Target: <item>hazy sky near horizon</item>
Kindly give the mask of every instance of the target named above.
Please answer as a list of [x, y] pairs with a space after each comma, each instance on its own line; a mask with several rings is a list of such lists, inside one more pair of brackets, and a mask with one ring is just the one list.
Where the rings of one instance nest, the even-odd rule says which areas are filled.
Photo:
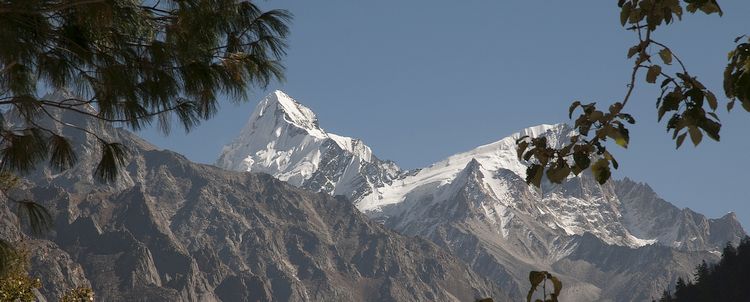
[[[287, 82], [273, 84], [266, 90], [253, 92], [248, 101], [239, 105], [224, 102], [218, 115], [188, 134], [176, 130], [166, 138], [154, 130], [140, 131], [140, 135], [158, 146], [176, 151], [197, 162], [213, 163], [224, 145], [237, 136], [258, 101], [268, 92], [281, 89], [316, 113], [322, 127], [329, 132], [363, 139], [380, 159], [391, 159], [405, 169], [423, 167], [456, 153], [498, 140], [522, 128], [544, 123], [568, 122], [567, 109], [573, 100], [606, 104], [622, 100], [633, 63], [626, 58], [627, 49], [638, 40], [620, 26], [616, 1], [587, 0], [581, 1], [304, 1], [280, 0], [259, 3], [264, 7], [289, 9], [295, 16], [285, 62]], [[720, 144], [707, 139], [696, 149], [688, 141], [677, 151], [663, 123], [657, 123], [655, 105], [658, 89], [640, 79], [626, 110], [635, 116], [638, 123], [631, 128], [631, 147], [626, 150], [613, 145], [612, 149], [621, 166], [613, 175], [648, 183], [665, 199], [680, 207], [687, 207], [716, 218], [731, 211], [735, 211], [746, 229], [750, 229], [749, 162], [744, 157], [750, 149], [750, 115], [739, 106], [728, 115], [722, 102], [719, 112], [723, 125]], [[693, 73], [705, 82], [718, 96], [723, 96], [721, 80], [727, 52], [732, 49], [734, 37], [750, 32], [750, 1], [726, 1], [720, 1], [725, 11], [724, 17], [686, 14], [683, 21], [658, 30], [653, 37], [670, 45]]]

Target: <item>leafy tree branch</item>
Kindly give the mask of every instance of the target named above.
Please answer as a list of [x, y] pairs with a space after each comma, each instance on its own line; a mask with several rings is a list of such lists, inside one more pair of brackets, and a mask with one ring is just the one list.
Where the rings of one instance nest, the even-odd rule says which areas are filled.
[[[171, 130], [171, 120], [176, 118], [187, 132], [214, 115], [221, 95], [240, 101], [253, 89], [266, 87], [272, 81], [283, 80], [284, 68], [280, 61], [286, 55], [286, 42], [292, 15], [286, 10], [262, 10], [249, 0], [0, 0], [0, 69], [0, 192], [16, 209], [21, 222], [37, 235], [50, 227], [50, 217], [45, 208], [31, 200], [13, 198], [8, 194], [16, 175], [33, 170], [45, 161], [56, 171], [72, 168], [78, 158], [70, 140], [60, 129], [74, 129], [95, 138], [101, 150], [94, 174], [100, 181], [115, 181], [126, 162], [128, 151], [124, 145], [111, 141], [105, 134], [63, 120], [59, 113], [70, 112], [108, 124], [138, 130], [155, 122], [166, 135]], [[8, 241], [0, 237], [0, 270], [12, 260], [13, 249]], [[66, 97], [48, 100], [37, 94], [48, 91], [65, 91]]]
[[[36, 122], [39, 118], [50, 117], [50, 108], [79, 113], [105, 122], [122, 124], [135, 130], [156, 122], [166, 134], [171, 129], [170, 120], [177, 117], [187, 132], [216, 112], [220, 95], [227, 95], [240, 100], [254, 87], [264, 87], [274, 80], [283, 80], [283, 67], [280, 62], [285, 52], [291, 14], [284, 10], [263, 11], [250, 1], [222, 0], [199, 0], [177, 1], [100, 0], [56, 1], [42, 0], [0, 1], [0, 51], [0, 104], [7, 108], [0, 113], [0, 132], [0, 151], [12, 162], [14, 156], [24, 157], [11, 151], [39, 149], [47, 146], [39, 144], [16, 148], [11, 145], [23, 142], [39, 142], [54, 139], [60, 142], [69, 138], [53, 135]], [[69, 91], [76, 96], [62, 100], [43, 99], [36, 92], [45, 90]], [[109, 165], [102, 154], [102, 175], [117, 175], [117, 167]], [[12, 125], [4, 121], [9, 114], [21, 117], [22, 123]], [[24, 172], [36, 165], [6, 165], [2, 168], [24, 168], [14, 172]], [[96, 135], [105, 149], [113, 144]], [[58, 126], [69, 127], [73, 126], [55, 119]], [[34, 163], [52, 157], [40, 156]]]
[[[560, 183], [571, 175], [578, 175], [589, 168], [595, 178], [601, 185], [611, 177], [611, 168], [617, 169], [619, 165], [608, 148], [608, 142], [612, 141], [624, 148], [628, 147], [630, 136], [627, 125], [636, 123], [634, 117], [623, 111], [631, 98], [639, 77], [645, 73], [645, 83], [655, 84], [660, 80], [661, 92], [656, 101], [658, 121], [668, 116], [666, 127], [678, 149], [689, 135], [694, 146], [700, 144], [704, 135], [716, 141], [720, 140], [721, 123], [716, 111], [718, 107], [718, 98], [698, 78], [690, 74], [683, 60], [667, 45], [654, 39], [653, 34], [660, 28], [682, 19], [683, 12], [724, 15], [716, 0], [618, 0], [621, 25], [636, 35], [639, 42], [628, 49], [627, 57], [633, 60], [633, 66], [623, 101], [612, 103], [606, 111], [598, 109], [596, 102], [585, 104], [575, 100], [569, 108], [569, 118], [580, 109], [580, 113], [574, 123], [576, 135], [571, 136], [570, 141], [558, 148], [549, 145], [545, 138], [520, 137], [517, 141], [518, 158], [529, 163], [526, 180], [530, 184], [539, 187], [544, 174], [552, 183]], [[724, 87], [728, 112], [738, 100], [749, 113], [750, 109], [750, 43], [740, 43], [729, 55], [729, 62], [724, 74]], [[677, 71], [669, 72], [675, 61], [678, 66]], [[736, 43], [747, 36], [742, 36], [736, 39]]]

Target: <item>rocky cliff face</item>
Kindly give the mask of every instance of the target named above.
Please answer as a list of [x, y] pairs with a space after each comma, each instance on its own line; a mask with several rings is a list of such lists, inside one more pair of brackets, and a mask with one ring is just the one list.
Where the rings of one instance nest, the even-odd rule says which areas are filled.
[[734, 213], [729, 213], [722, 217], [716, 219], [712, 219], [689, 209], [680, 209], [659, 197], [649, 185], [625, 179], [614, 182], [614, 193], [621, 204], [623, 221], [635, 235], [644, 238], [653, 238], [661, 244], [684, 250], [719, 250], [728, 242], [736, 243], [743, 238], [744, 232]]
[[[211, 166], [196, 164], [173, 152], [157, 150], [124, 130], [101, 129], [109, 138], [125, 143], [131, 153], [125, 175], [116, 184], [100, 185], [91, 176], [97, 149], [92, 139], [82, 136], [78, 146], [80, 163], [69, 171], [57, 174], [44, 169], [32, 173], [22, 187], [10, 193], [40, 201], [49, 208], [55, 220], [55, 228], [46, 238], [34, 240], [33, 254], [34, 272], [47, 281], [41, 293], [54, 301], [64, 289], [80, 285], [91, 285], [100, 301], [468, 301], [480, 297], [494, 297], [502, 301], [508, 298], [491, 283], [475, 273], [458, 259], [427, 240], [406, 237], [388, 230], [364, 216], [347, 200], [296, 188], [269, 175], [227, 171]], [[0, 237], [17, 240], [19, 232], [14, 226], [15, 216], [8, 211], [8, 202], [0, 202]], [[75, 116], [65, 118], [85, 126], [87, 121]]]
[[[85, 274], [81, 265], [72, 259], [70, 255], [53, 242], [49, 240], [30, 238], [24, 235], [18, 228], [18, 219], [10, 207], [12, 205], [4, 196], [0, 196], [0, 237], [10, 242], [15, 242], [17, 246], [24, 249], [29, 252], [30, 260], [31, 265], [29, 269], [33, 276], [39, 276], [42, 280], [44, 294], [38, 292], [38, 297], [42, 298], [47, 297], [59, 297], [69, 290], [78, 287], [90, 287], [91, 285]], [[53, 299], [50, 301], [57, 301]]]

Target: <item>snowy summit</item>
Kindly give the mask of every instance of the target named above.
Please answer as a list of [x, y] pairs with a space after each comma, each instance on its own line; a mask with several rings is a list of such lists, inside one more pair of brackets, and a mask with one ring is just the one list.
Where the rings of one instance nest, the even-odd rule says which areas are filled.
[[[321, 191], [334, 195], [343, 195], [356, 198], [400, 174], [400, 170], [391, 162], [381, 161], [373, 156], [371, 149], [360, 140], [325, 132], [319, 125], [317, 118], [313, 112], [283, 92], [277, 90], [263, 98], [256, 107], [239, 136], [231, 143], [225, 146], [217, 162], [217, 166], [232, 170], [268, 173], [295, 186]], [[378, 171], [373, 174], [365, 171]]]

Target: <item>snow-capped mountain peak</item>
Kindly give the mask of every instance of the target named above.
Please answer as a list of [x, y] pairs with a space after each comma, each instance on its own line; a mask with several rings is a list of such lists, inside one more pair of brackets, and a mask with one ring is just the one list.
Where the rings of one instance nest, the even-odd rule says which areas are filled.
[[296, 186], [329, 193], [358, 197], [371, 189], [375, 185], [390, 181], [400, 173], [400, 169], [391, 162], [381, 161], [373, 156], [372, 150], [359, 139], [328, 133], [321, 128], [313, 111], [292, 98], [284, 92], [278, 90], [269, 94], [259, 102], [239, 136], [231, 143], [225, 146], [217, 162], [218, 166], [232, 170], [259, 172], [267, 173]]
[[[336, 195], [344, 195], [350, 198], [362, 212], [381, 221], [392, 221], [392, 226], [423, 225], [427, 208], [454, 209], [455, 201], [467, 199], [463, 209], [483, 217], [484, 221], [499, 222], [494, 227], [502, 234], [512, 233], [510, 229], [523, 230], [540, 230], [540, 220], [544, 222], [544, 232], [550, 239], [591, 233], [609, 244], [633, 247], [648, 245], [657, 242], [672, 246], [672, 237], [656, 232], [642, 231], [643, 223], [632, 223], [640, 218], [622, 204], [611, 185], [600, 186], [588, 177], [571, 178], [562, 185], [544, 184], [541, 191], [528, 187], [524, 181], [527, 165], [517, 159], [516, 140], [523, 136], [546, 137], [548, 144], [558, 147], [569, 141], [575, 130], [566, 124], [544, 124], [526, 128], [497, 141], [454, 155], [419, 170], [404, 173], [393, 163], [377, 159], [370, 148], [360, 140], [325, 132], [312, 111], [282, 92], [276, 91], [262, 100], [238, 138], [224, 149], [217, 165], [228, 169], [268, 173], [297, 186]], [[447, 221], [449, 217], [464, 217], [453, 211], [434, 221]]]
[[573, 133], [571, 127], [565, 124], [557, 124], [553, 125], [544, 124], [536, 126], [529, 127], [493, 143], [480, 146], [472, 150], [456, 154], [420, 170], [413, 175], [394, 181], [393, 185], [376, 189], [374, 193], [363, 197], [357, 204], [360, 209], [365, 212], [380, 212], [384, 207], [404, 201], [408, 193], [427, 184], [432, 184], [439, 187], [453, 182], [459, 174], [474, 162], [474, 169], [480, 168], [488, 171], [488, 175], [492, 175], [492, 171], [509, 170], [523, 179], [525, 177], [526, 165], [517, 159], [516, 140], [521, 137], [527, 135], [531, 137], [546, 136], [550, 144], [557, 145]]
[[258, 127], [260, 124], [273, 122], [274, 126], [280, 123], [287, 123], [307, 132], [311, 135], [318, 137], [326, 137], [325, 132], [320, 128], [317, 117], [312, 110], [302, 105], [282, 91], [276, 90], [268, 95], [259, 102], [248, 121], [245, 130], [251, 130]]

